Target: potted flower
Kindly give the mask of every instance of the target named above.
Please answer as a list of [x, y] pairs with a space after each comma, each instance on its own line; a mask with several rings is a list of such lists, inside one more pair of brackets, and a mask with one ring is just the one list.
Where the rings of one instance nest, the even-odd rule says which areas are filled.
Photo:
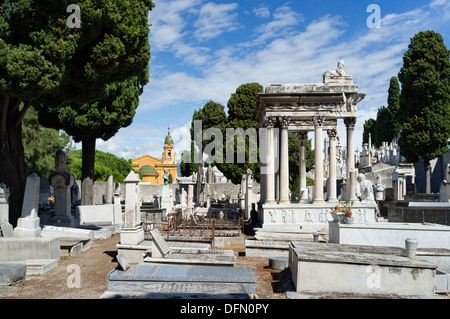
[[352, 216], [352, 211], [350, 206], [347, 206], [345, 209], [345, 222], [348, 224], [353, 224], [354, 222], [354, 218]]
[[52, 196], [51, 195], [48, 199], [50, 205], [53, 209], [55, 202], [55, 198]]
[[[353, 206], [354, 202], [344, 202], [339, 199], [339, 204], [335, 206], [331, 213], [332, 216], [334, 220], [334, 222], [339, 223], [343, 221], [344, 221], [344, 218], [348, 224], [349, 223], [353, 221], [352, 215], [351, 206]], [[347, 217], [348, 218], [350, 218], [350, 222], [347, 222]]]

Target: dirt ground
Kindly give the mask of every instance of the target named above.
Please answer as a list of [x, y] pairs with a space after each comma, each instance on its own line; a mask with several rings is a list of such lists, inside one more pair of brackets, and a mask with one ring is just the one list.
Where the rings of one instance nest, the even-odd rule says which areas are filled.
[[[108, 239], [100, 239], [95, 241], [89, 249], [76, 256], [62, 256], [57, 267], [42, 275], [28, 276], [26, 280], [14, 286], [0, 287], [0, 299], [98, 299], [106, 290], [107, 273], [117, 266], [117, 259], [116, 261], [117, 250], [116, 245], [121, 237], [117, 234]], [[280, 271], [268, 268], [268, 258], [244, 257], [245, 248], [244, 243], [238, 244], [228, 244], [223, 249], [233, 249], [237, 258], [236, 267], [247, 267], [251, 268], [257, 280], [256, 287], [256, 293], [260, 299], [286, 299], [285, 293], [280, 292]], [[81, 280], [79, 288], [69, 288], [66, 282], [72, 283], [71, 278], [73, 271], [71, 265], [76, 265], [80, 267]]]

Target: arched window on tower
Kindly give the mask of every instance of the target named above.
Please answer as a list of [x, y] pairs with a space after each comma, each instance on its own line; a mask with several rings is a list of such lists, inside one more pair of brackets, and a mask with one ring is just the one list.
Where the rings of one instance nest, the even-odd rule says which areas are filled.
[[171, 151], [169, 149], [168, 154], [168, 158], [171, 158]]

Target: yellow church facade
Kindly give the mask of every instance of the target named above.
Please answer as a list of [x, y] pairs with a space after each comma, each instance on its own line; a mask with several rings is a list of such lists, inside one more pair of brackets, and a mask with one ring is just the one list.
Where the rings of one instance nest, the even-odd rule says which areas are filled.
[[164, 150], [162, 154], [162, 160], [149, 155], [145, 155], [138, 158], [132, 160], [132, 167], [135, 171], [139, 172], [142, 176], [141, 183], [160, 184], [164, 183], [163, 177], [164, 173], [164, 168], [168, 170], [169, 181], [170, 179], [170, 174], [172, 177], [172, 182], [176, 183], [178, 165], [176, 161], [176, 154], [174, 150], [174, 145], [173, 140], [169, 133], [165, 139]]

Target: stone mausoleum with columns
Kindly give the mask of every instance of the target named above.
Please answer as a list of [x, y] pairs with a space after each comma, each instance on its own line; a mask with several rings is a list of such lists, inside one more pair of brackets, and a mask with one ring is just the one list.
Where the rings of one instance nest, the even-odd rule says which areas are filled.
[[[337, 196], [336, 155], [337, 127], [339, 121], [343, 121], [346, 128], [347, 160], [346, 193], [343, 197], [354, 202], [352, 210], [356, 222], [372, 222], [376, 220], [376, 202], [360, 202], [357, 197], [358, 192], [357, 173], [354, 160], [354, 129], [357, 118], [357, 104], [364, 99], [365, 94], [359, 93], [351, 75], [346, 74], [344, 62], [340, 61], [336, 70], [323, 73], [323, 83], [301, 84], [273, 84], [266, 87], [265, 92], [260, 94], [256, 114], [261, 126], [267, 129], [266, 147], [267, 151], [265, 160], [261, 160], [261, 199], [259, 205], [259, 216], [264, 228], [273, 228], [291, 230], [323, 230], [328, 228], [328, 221], [332, 220], [331, 212], [338, 202]], [[289, 193], [289, 169], [288, 136], [289, 132], [297, 132], [300, 137], [299, 141], [300, 167], [299, 172], [301, 200], [291, 204]], [[314, 193], [309, 195], [306, 185], [306, 155], [305, 148], [308, 132], [314, 132], [315, 150]], [[329, 139], [329, 169], [326, 176], [323, 169], [324, 158], [323, 139], [326, 133]], [[323, 196], [326, 191], [327, 197]]]

